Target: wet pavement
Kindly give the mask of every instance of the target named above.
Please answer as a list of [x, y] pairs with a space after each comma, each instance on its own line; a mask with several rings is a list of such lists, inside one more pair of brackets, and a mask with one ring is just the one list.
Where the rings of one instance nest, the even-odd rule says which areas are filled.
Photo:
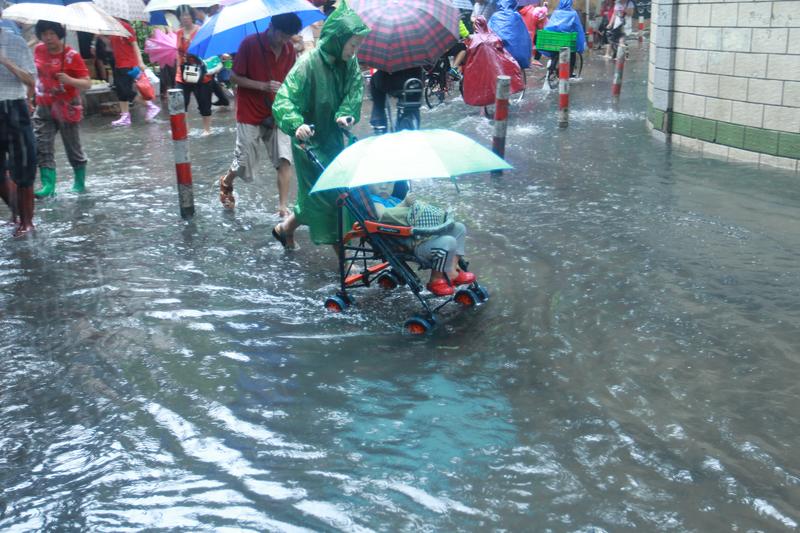
[[[618, 107], [609, 98], [613, 65], [591, 57], [580, 82], [573, 84], [570, 128], [556, 128], [556, 94], [539, 91], [542, 82], [532, 75], [523, 102], [513, 106], [506, 156], [516, 169], [500, 178], [465, 177], [458, 194], [447, 180], [419, 184], [418, 196], [452, 205], [469, 230], [466, 252], [492, 299], [473, 311], [449, 313], [435, 333], [420, 340], [404, 337], [399, 325], [417, 309], [409, 293], [369, 291], [345, 315], [326, 315], [321, 302], [336, 289], [335, 264], [331, 250], [312, 246], [304, 229], [299, 234], [300, 251], [286, 254], [268, 234], [277, 217], [274, 175], [269, 170], [254, 184], [237, 183], [236, 214], [222, 212], [214, 182], [229, 163], [234, 139], [233, 112], [215, 114], [214, 136], [202, 138], [194, 109], [190, 120], [197, 217], [192, 225], [179, 220], [168, 120], [111, 131], [108, 118], [91, 118], [82, 130], [90, 163], [87, 195], [72, 195], [62, 170], [57, 199], [37, 204], [37, 237], [27, 242], [3, 237], [0, 266], [0, 530], [11, 531], [249, 530], [254, 531], [793, 531], [800, 521], [800, 457], [797, 453], [800, 334], [800, 184], [793, 173], [701, 158], [651, 139], [645, 127], [645, 50], [634, 47]], [[451, 127], [489, 145], [492, 127], [480, 112], [457, 99], [422, 115], [423, 126]]]

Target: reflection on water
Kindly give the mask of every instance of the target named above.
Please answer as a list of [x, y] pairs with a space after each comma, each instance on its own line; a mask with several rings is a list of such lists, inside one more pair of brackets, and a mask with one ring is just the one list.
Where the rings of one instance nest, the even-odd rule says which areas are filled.
[[[452, 205], [469, 229], [468, 254], [492, 299], [474, 312], [449, 314], [439, 330], [426, 339], [401, 337], [398, 325], [417, 309], [404, 292], [363, 294], [348, 314], [323, 314], [321, 302], [337, 287], [332, 253], [312, 246], [301, 230], [299, 251], [286, 255], [269, 236], [276, 204], [273, 175], [237, 187], [237, 213], [222, 213], [214, 183], [229, 163], [233, 140], [232, 114], [215, 116], [214, 136], [191, 138], [198, 218], [188, 226], [179, 221], [167, 122], [111, 131], [100, 117], [87, 124], [84, 135], [91, 160], [90, 193], [75, 197], [62, 178], [57, 199], [37, 204], [39, 234], [33, 242], [5, 242], [0, 257], [0, 530], [54, 530], [451, 531], [796, 530], [800, 521], [800, 462], [794, 450], [799, 426], [795, 411], [800, 345], [800, 186], [795, 175], [703, 159], [651, 140], [643, 124], [645, 63], [634, 51], [618, 108], [610, 99], [611, 66], [593, 60], [571, 92], [571, 127], [557, 129], [555, 100], [533, 76], [524, 101], [512, 107], [506, 154], [516, 169], [496, 179], [480, 176], [464, 179], [459, 195], [447, 181], [418, 184], [419, 195]], [[457, 100], [421, 115], [426, 126], [452, 126], [487, 143], [493, 130], [481, 112]]]

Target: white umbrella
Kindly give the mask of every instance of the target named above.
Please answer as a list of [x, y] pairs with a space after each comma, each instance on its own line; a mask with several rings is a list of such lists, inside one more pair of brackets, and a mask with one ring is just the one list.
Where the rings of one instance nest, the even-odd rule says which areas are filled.
[[141, 0], [94, 0], [94, 2], [106, 12], [115, 17], [129, 21], [149, 21], [149, 16], [145, 11], [145, 3]]
[[68, 6], [30, 2], [25, 2], [12, 5], [3, 10], [3, 18], [26, 24], [35, 24], [40, 20], [44, 20], [59, 23], [74, 31], [82, 31], [97, 34], [127, 37], [131, 34], [115, 19], [92, 2], [82, 1], [66, 5]]
[[168, 10], [175, 10], [182, 5], [187, 5], [191, 7], [209, 7], [220, 3], [220, 0], [153, 0], [146, 6], [145, 11], [148, 12]]

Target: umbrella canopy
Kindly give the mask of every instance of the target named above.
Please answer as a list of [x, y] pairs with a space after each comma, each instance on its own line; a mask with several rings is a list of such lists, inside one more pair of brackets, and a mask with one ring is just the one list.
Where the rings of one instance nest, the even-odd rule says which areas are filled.
[[334, 189], [352, 188], [371, 184], [395, 181], [435, 178], [447, 178], [473, 173], [512, 169], [510, 165], [491, 151], [466, 136], [449, 130], [435, 129], [411, 131], [406, 130], [395, 133], [370, 137], [353, 144], [340, 153], [324, 171], [310, 193]]
[[177, 34], [173, 33], [165, 33], [159, 29], [156, 29], [151, 37], [145, 41], [145, 51], [151, 60], [161, 65], [174, 65], [177, 59]]
[[145, 11], [145, 3], [141, 0], [94, 0], [94, 3], [98, 5], [105, 12], [115, 17], [129, 21], [149, 21], [149, 16]]
[[189, 49], [190, 53], [202, 58], [206, 58], [224, 53], [235, 53], [241, 43], [247, 35], [263, 32], [268, 28], [272, 16], [287, 13], [296, 13], [300, 19], [303, 27], [315, 22], [324, 18], [323, 14], [307, 0], [246, 0], [227, 5], [218, 13], [206, 21], [195, 36]]
[[167, 10], [177, 10], [180, 5], [187, 5], [191, 7], [210, 7], [219, 3], [219, 0], [151, 0], [147, 5], [145, 9], [146, 12], [162, 11]]
[[63, 24], [67, 29], [105, 35], [130, 36], [129, 32], [114, 18], [91, 1], [50, 0], [41, 2], [32, 1], [19, 3], [9, 6], [3, 10], [3, 18], [26, 24], [36, 24], [40, 19]]
[[393, 72], [434, 62], [458, 40], [459, 21], [460, 11], [448, 0], [349, 0], [350, 7], [359, 14], [367, 26], [372, 30], [359, 49], [358, 57], [361, 63], [388, 72]]

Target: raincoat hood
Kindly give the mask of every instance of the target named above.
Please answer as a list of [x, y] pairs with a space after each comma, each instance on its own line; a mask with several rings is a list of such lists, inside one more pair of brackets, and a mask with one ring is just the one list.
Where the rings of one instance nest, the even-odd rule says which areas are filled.
[[571, 0], [560, 0], [557, 10], [569, 10], [573, 9], [573, 1]]
[[341, 1], [339, 6], [327, 19], [324, 24], [320, 34], [319, 48], [334, 59], [334, 61], [341, 62], [342, 52], [347, 41], [354, 35], [367, 35], [370, 30], [356, 12], [349, 8], [345, 1]]
[[496, 4], [498, 9], [505, 9], [516, 10], [518, 6], [518, 0], [497, 0]]

